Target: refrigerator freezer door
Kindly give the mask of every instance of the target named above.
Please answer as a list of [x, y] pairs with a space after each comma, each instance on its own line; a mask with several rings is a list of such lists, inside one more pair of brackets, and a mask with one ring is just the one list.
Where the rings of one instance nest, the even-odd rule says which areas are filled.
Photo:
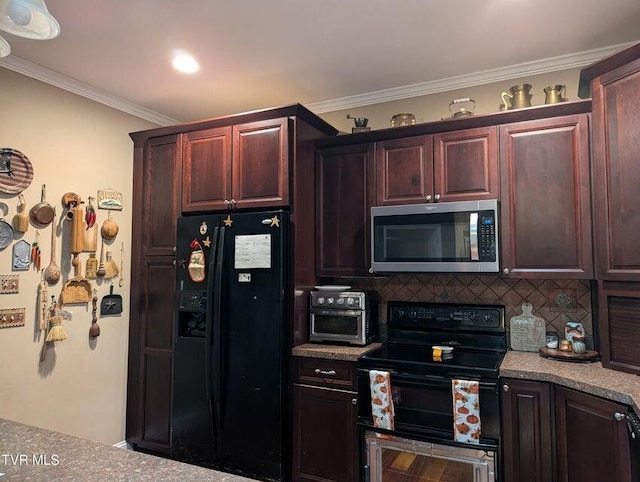
[[218, 423], [216, 430], [216, 465], [221, 469], [269, 480], [281, 480], [283, 476], [282, 467], [282, 443], [285, 376], [285, 340], [288, 257], [288, 213], [281, 211], [237, 214], [231, 216], [232, 223], [225, 225], [222, 265], [220, 317], [212, 323], [220, 323], [219, 342], [213, 344], [221, 349], [220, 357], [212, 356], [213, 363], [219, 360], [217, 367], [211, 367], [219, 390], [214, 398], [214, 409]]

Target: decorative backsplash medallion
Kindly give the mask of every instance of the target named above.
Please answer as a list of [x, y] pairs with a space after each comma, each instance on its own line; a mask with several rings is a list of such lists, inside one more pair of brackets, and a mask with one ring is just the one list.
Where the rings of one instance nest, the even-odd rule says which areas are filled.
[[590, 284], [588, 280], [545, 280], [505, 279], [492, 275], [456, 274], [399, 274], [394, 276], [369, 278], [353, 278], [348, 280], [354, 289], [367, 289], [376, 290], [380, 295], [381, 338], [386, 338], [387, 300], [479, 304], [491, 304], [504, 305], [507, 329], [511, 317], [521, 314], [521, 304], [526, 301], [533, 305], [534, 314], [546, 320], [546, 332], [556, 332], [563, 338], [565, 324], [569, 321], [580, 321], [585, 327], [589, 347], [593, 349], [593, 331]]

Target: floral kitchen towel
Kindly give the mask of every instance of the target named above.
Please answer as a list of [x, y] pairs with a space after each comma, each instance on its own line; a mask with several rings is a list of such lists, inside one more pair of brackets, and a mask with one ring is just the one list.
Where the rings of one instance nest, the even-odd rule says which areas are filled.
[[479, 444], [481, 432], [480, 407], [479, 396], [479, 382], [475, 381], [461, 380], [453, 379], [452, 383], [454, 431], [454, 441], [464, 443]]
[[391, 395], [390, 373], [385, 371], [369, 370], [370, 381], [371, 403], [374, 426], [389, 430], [394, 430], [394, 414], [393, 401]]

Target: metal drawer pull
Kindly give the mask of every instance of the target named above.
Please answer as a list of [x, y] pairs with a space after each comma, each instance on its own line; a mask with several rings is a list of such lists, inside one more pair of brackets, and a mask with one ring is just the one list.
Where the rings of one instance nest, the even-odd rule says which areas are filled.
[[620, 421], [624, 419], [625, 418], [625, 414], [619, 412], [615, 412], [614, 415], [615, 420]]
[[326, 370], [321, 370], [318, 368], [314, 370], [316, 374], [326, 375], [330, 375], [332, 376], [336, 375], [336, 371], [334, 370], [324, 371]]

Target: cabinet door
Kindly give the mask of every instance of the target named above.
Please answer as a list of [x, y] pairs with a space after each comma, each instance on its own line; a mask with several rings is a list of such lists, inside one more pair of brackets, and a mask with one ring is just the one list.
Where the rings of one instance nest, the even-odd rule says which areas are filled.
[[184, 134], [183, 147], [183, 171], [182, 212], [228, 209], [231, 198], [231, 155], [232, 131], [231, 127], [217, 128], [191, 132]]
[[598, 279], [640, 281], [640, 237], [632, 233], [640, 233], [640, 189], [640, 163], [637, 156], [640, 151], [640, 109], [637, 101], [640, 97], [640, 59], [615, 70], [593, 81], [593, 159], [595, 178], [594, 187], [597, 258], [597, 275]]
[[501, 250], [503, 271], [511, 277], [551, 279], [555, 278], [588, 279], [593, 275], [589, 165], [588, 118], [585, 114], [503, 125], [500, 130], [501, 210]]
[[434, 136], [434, 200], [445, 201], [458, 201], [488, 199], [499, 199], [498, 164], [498, 132], [497, 127], [491, 126], [438, 134]]
[[357, 393], [300, 385], [293, 385], [293, 421], [294, 425], [293, 446], [293, 481], [316, 481], [358, 482], [360, 473], [359, 440], [357, 425]]
[[289, 198], [289, 179], [288, 118], [281, 118], [238, 125], [233, 127], [232, 202], [235, 208], [256, 208], [284, 206], [288, 204]]
[[346, 276], [367, 275], [370, 263], [370, 210], [373, 198], [373, 163], [374, 149], [372, 144], [338, 147], [319, 150], [316, 157], [317, 233], [318, 237], [316, 261], [316, 276]]
[[503, 379], [502, 406], [503, 454], [504, 482], [550, 482], [554, 480], [553, 452], [551, 388], [548, 383], [511, 379]]
[[129, 442], [142, 448], [165, 453], [169, 453], [169, 439], [173, 318], [174, 314], [174, 270], [176, 231], [176, 220], [179, 214], [181, 140], [179, 135], [148, 139], [144, 146], [136, 146], [134, 152], [132, 257], [131, 309], [129, 324], [129, 343], [126, 438]]
[[556, 386], [555, 392], [556, 408], [556, 423], [558, 466], [558, 481], [563, 482], [602, 481], [631, 482], [631, 463], [626, 421], [627, 407], [616, 403], [580, 392]]
[[422, 203], [432, 200], [433, 192], [433, 139], [431, 135], [389, 140], [378, 142], [376, 146], [376, 206], [384, 205]]
[[599, 347], [601, 353], [602, 365], [607, 368], [628, 372], [640, 375], [640, 314], [640, 283], [636, 282], [604, 281], [599, 279], [597, 288], [598, 294], [598, 314], [597, 318]]

